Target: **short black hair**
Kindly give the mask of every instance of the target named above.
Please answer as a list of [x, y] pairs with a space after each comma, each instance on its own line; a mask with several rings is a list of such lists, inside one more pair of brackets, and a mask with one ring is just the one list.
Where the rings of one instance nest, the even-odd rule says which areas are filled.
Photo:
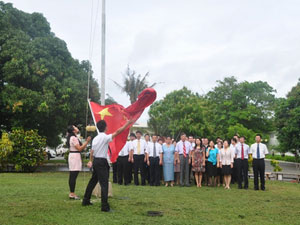
[[106, 122], [103, 120], [101, 120], [97, 122], [97, 127], [99, 132], [104, 132], [107, 126]]
[[187, 135], [185, 133], [181, 133], [181, 135], [180, 136], [186, 135], [185, 136]]
[[246, 139], [245, 136], [241, 136], [240, 138], [242, 138]]
[[158, 135], [156, 134], [152, 134], [151, 137], [155, 136], [158, 137]]
[[130, 137], [135, 137], [136, 139], [136, 135], [134, 133], [130, 133]]
[[138, 130], [137, 132], [136, 130], [136, 134], [138, 134], [138, 133], [142, 135], [142, 132]]
[[237, 139], [235, 138], [230, 139], [235, 142], [236, 143], [237, 143]]
[[262, 138], [262, 135], [258, 133], [258, 134], [255, 135], [258, 136], [261, 138]]
[[143, 136], [147, 137], [145, 136], [151, 136], [147, 133]]

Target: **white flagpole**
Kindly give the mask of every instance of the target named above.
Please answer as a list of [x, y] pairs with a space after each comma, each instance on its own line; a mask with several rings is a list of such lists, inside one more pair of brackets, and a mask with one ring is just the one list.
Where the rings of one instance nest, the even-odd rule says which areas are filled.
[[102, 0], [102, 28], [101, 45], [101, 105], [105, 106], [105, 41], [106, 23], [105, 6], [105, 0]]

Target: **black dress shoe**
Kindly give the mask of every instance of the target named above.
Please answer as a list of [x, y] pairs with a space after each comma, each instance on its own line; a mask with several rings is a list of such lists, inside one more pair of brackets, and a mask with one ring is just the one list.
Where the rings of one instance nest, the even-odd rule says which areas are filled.
[[89, 201], [82, 201], [82, 206], [89, 206], [94, 204]]
[[256, 188], [254, 188], [255, 191], [256, 189], [256, 191], [260, 189]]
[[247, 190], [249, 188], [245, 186], [244, 189]]
[[242, 186], [239, 186], [238, 189], [242, 189]]

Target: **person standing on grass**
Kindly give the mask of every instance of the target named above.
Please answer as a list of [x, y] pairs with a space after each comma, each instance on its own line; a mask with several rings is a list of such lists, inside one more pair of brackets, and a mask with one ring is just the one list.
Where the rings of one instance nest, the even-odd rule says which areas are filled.
[[259, 190], [258, 174], [260, 176], [261, 188], [261, 190], [265, 191], [265, 155], [268, 154], [269, 154], [267, 147], [265, 144], [261, 143], [261, 135], [259, 134], [257, 134], [255, 138], [256, 142], [257, 143], [252, 144], [250, 150], [251, 155], [252, 153], [253, 161], [254, 181], [254, 188], [255, 190]]
[[248, 145], [246, 144], [245, 143], [245, 138], [246, 137], [242, 136], [240, 138], [240, 143], [236, 148], [235, 154], [237, 170], [238, 180], [238, 188], [241, 189], [243, 188], [242, 186], [242, 182], [244, 182], [244, 187], [246, 189], [248, 189], [248, 156], [250, 153], [250, 149]]
[[144, 187], [145, 184], [146, 186], [145, 167], [144, 163], [147, 162], [147, 158], [146, 157], [145, 152], [147, 145], [146, 141], [142, 139], [141, 140], [142, 134], [140, 131], [136, 131], [136, 135], [137, 139], [135, 139], [132, 143], [131, 156], [132, 154], [131, 161], [133, 163], [134, 171], [134, 181], [135, 185], [139, 185], [139, 180], [138, 175], [140, 170], [141, 179], [141, 183]]
[[97, 136], [93, 139], [92, 144], [92, 148], [90, 156], [90, 160], [88, 164], [89, 167], [93, 167], [93, 173], [91, 178], [87, 186], [82, 203], [83, 206], [93, 205], [90, 201], [91, 195], [97, 183], [99, 182], [101, 187], [101, 211], [107, 212], [110, 211], [110, 207], [108, 203], [108, 191], [109, 165], [107, 159], [107, 153], [109, 146], [109, 144], [113, 139], [115, 137], [128, 128], [134, 121], [130, 120], [124, 125], [112, 134], [106, 134], [107, 126], [106, 122], [104, 120], [100, 120], [97, 124], [97, 128], [99, 132]]
[[[174, 156], [174, 181], [176, 185], [179, 185], [180, 181], [180, 162], [179, 157], [176, 153], [175, 151]], [[175, 150], [176, 144], [177, 144], [175, 140], [172, 140], [172, 144], [174, 147]]]
[[[238, 181], [237, 165], [236, 158], [234, 158], [234, 162], [232, 172], [232, 179], [231, 183], [233, 184]], [[237, 146], [238, 141], [237, 139], [233, 137], [231, 140], [230, 148], [233, 153], [234, 154], [235, 154]]]
[[152, 135], [152, 142], [150, 142], [148, 143], [146, 151], [145, 151], [147, 159], [147, 165], [149, 166], [150, 170], [150, 186], [160, 186], [160, 165], [162, 165], [162, 148], [161, 144], [157, 142], [157, 135]]
[[[219, 166], [217, 169], [217, 186], [219, 187], [221, 183], [221, 180], [224, 185], [224, 181], [221, 167]], [[220, 154], [220, 152], [223, 147], [223, 142], [219, 137], [218, 141], [219, 140], [215, 146], [215, 148], [217, 148], [219, 152]]]
[[175, 150], [177, 159], [180, 163], [180, 184], [182, 188], [185, 184], [185, 186], [190, 187], [189, 178], [189, 164], [191, 164], [191, 159], [190, 155], [193, 149], [191, 143], [186, 140], [186, 134], [182, 133], [181, 135], [181, 139], [176, 145], [176, 146]]
[[78, 200], [80, 199], [75, 193], [76, 180], [78, 175], [82, 168], [81, 151], [85, 149], [91, 139], [91, 137], [87, 137], [86, 141], [83, 145], [77, 137], [78, 132], [79, 134], [79, 130], [76, 126], [72, 125], [70, 126], [69, 126], [67, 130], [68, 134], [66, 143], [70, 150], [69, 153], [68, 159], [69, 171], [70, 171], [69, 178], [69, 190], [70, 188], [69, 198], [74, 200]]
[[[150, 183], [150, 169], [148, 165], [147, 166], [147, 162], [144, 162], [145, 174], [145, 178], [147, 181], [149, 185]], [[144, 136], [144, 137], [146, 144], [147, 146], [148, 144], [151, 140], [150, 141], [150, 136], [147, 132]]]
[[[206, 153], [205, 155], [205, 172], [203, 174], [204, 179], [204, 183], [207, 187], [208, 185], [208, 173], [207, 175], [208, 170], [207, 166], [208, 166], [207, 162], [208, 160], [206, 156]], [[202, 142], [205, 149], [205, 153], [206, 152], [209, 146], [208, 140], [209, 139], [205, 137], [204, 139], [203, 137], [203, 142]]]
[[209, 143], [209, 146], [207, 150], [206, 151], [206, 157], [208, 158], [207, 165], [208, 163], [207, 168], [208, 169], [207, 173], [209, 181], [209, 186], [212, 186], [212, 177], [214, 177], [214, 186], [216, 185], [217, 173], [217, 169], [219, 166], [219, 151], [214, 145], [214, 141], [211, 140]]
[[232, 170], [233, 166], [234, 159], [234, 155], [229, 146], [229, 143], [226, 139], [223, 144], [223, 147], [220, 152], [220, 167], [222, 168], [222, 172], [224, 176], [225, 185], [225, 189], [230, 189], [231, 177]]
[[170, 136], [167, 136], [166, 139], [166, 143], [162, 146], [163, 150], [163, 169], [165, 185], [166, 187], [170, 184], [173, 188], [174, 182], [174, 161], [175, 147], [172, 143], [172, 140]]
[[123, 180], [124, 181], [124, 185], [128, 185], [130, 181], [130, 168], [129, 163], [130, 165], [129, 153], [131, 148], [132, 140], [136, 139], [135, 138], [135, 134], [131, 132], [130, 136], [130, 140], [126, 142], [126, 143], [122, 149], [119, 153], [117, 160], [118, 178], [118, 184], [121, 185], [123, 184]]
[[192, 169], [194, 173], [195, 178], [197, 187], [201, 187], [202, 185], [202, 175], [205, 171], [205, 148], [206, 147], [202, 146], [202, 142], [201, 139], [197, 138], [195, 141], [195, 147], [193, 152], [192, 153]]

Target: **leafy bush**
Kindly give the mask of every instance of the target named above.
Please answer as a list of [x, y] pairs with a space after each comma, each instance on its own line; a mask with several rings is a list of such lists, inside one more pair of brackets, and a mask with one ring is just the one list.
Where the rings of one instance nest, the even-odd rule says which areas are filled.
[[4, 168], [9, 162], [9, 159], [13, 151], [13, 143], [14, 142], [10, 141], [8, 133], [4, 132], [2, 133], [2, 137], [0, 141], [0, 170]]
[[10, 139], [13, 143], [13, 151], [9, 161], [15, 166], [16, 171], [33, 172], [38, 166], [42, 164], [45, 159], [46, 155], [45, 149], [46, 143], [46, 139], [38, 134], [37, 130], [33, 130], [25, 131], [22, 129], [13, 130], [10, 136]]
[[272, 165], [274, 169], [273, 170], [274, 172], [278, 172], [282, 171], [282, 169], [279, 165], [279, 162], [276, 160], [272, 159], [271, 161], [271, 165]]

